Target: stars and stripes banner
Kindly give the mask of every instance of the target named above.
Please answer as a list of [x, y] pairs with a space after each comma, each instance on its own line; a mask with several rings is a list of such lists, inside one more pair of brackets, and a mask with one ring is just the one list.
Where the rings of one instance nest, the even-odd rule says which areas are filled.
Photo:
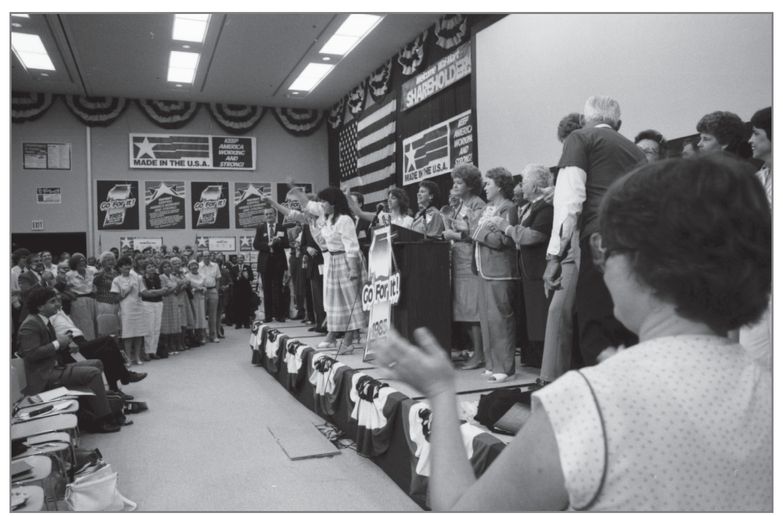
[[406, 46], [399, 54], [397, 60], [402, 68], [402, 75], [412, 75], [417, 72], [425, 57], [424, 44], [427, 38], [427, 30], [421, 34], [413, 41]]
[[261, 120], [267, 111], [266, 107], [247, 105], [242, 105], [219, 103], [210, 103], [208, 106], [208, 111], [212, 118], [222, 129], [231, 134], [244, 134], [253, 129]]
[[115, 180], [98, 180], [96, 196], [97, 204], [97, 230], [139, 230], [139, 181]]
[[194, 118], [199, 108], [200, 104], [194, 102], [182, 101], [154, 100], [145, 99], [143, 100], [137, 100], [137, 104], [143, 113], [154, 123], [158, 126], [165, 129], [175, 129], [182, 128]]
[[341, 186], [362, 193], [368, 205], [385, 199], [386, 189], [394, 183], [396, 146], [396, 124], [397, 100], [393, 99], [383, 104], [376, 104], [365, 110], [361, 119], [345, 123], [338, 136], [339, 169]]
[[464, 163], [473, 163], [473, 126], [471, 118], [471, 109], [425, 130], [415, 134], [403, 140], [403, 184], [407, 185], [450, 172], [456, 165]]
[[41, 117], [51, 106], [54, 100], [54, 96], [49, 93], [40, 93], [12, 92], [12, 101], [11, 106], [12, 122], [17, 123], [21, 123], [35, 120]]
[[104, 127], [108, 126], [118, 118], [125, 110], [129, 104], [126, 98], [112, 97], [98, 97], [69, 95], [64, 97], [66, 105], [73, 115], [75, 116], [86, 125], [92, 127]]
[[467, 18], [459, 13], [445, 16], [437, 21], [433, 30], [435, 37], [437, 38], [435, 43], [440, 47], [447, 50], [455, 47], [462, 43], [467, 33]]
[[324, 112], [320, 110], [295, 108], [274, 108], [273, 113], [275, 118], [284, 130], [294, 136], [306, 136], [314, 133], [321, 125], [324, 119]]
[[392, 66], [392, 60], [389, 60], [388, 62], [377, 69], [367, 80], [368, 90], [373, 100], [377, 102], [381, 101], [383, 96], [390, 91]]
[[131, 168], [160, 169], [213, 169], [254, 170], [256, 159], [256, 137], [233, 137], [198, 135], [168, 134], [148, 134], [130, 133], [129, 138], [129, 156]]
[[145, 181], [145, 217], [147, 229], [185, 229], [185, 181]]
[[271, 195], [272, 187], [271, 183], [267, 182], [263, 183], [238, 182], [234, 184], [234, 204], [235, 228], [254, 228], [263, 221], [263, 210], [270, 205], [264, 198]]

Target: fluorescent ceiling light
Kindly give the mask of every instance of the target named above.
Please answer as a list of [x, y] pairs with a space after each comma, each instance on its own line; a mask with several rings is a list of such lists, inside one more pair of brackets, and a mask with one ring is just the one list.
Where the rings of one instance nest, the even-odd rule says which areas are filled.
[[30, 17], [29, 14], [16, 14], [12, 13], [11, 16], [13, 17], [28, 18]]
[[342, 24], [321, 49], [320, 53], [326, 54], [345, 55], [349, 53], [381, 20], [383, 16], [363, 14], [351, 14]]
[[179, 41], [186, 41], [203, 43], [206, 33], [210, 17], [210, 14], [176, 14], [173, 27], [172, 39]]
[[35, 34], [12, 32], [12, 45], [13, 51], [26, 69], [47, 70], [56, 70], [39, 36]]
[[331, 64], [315, 63], [309, 63], [294, 81], [288, 89], [290, 90], [309, 91], [313, 90], [321, 81], [323, 78], [331, 72], [335, 65]]
[[200, 57], [199, 53], [175, 51], [171, 51], [170, 56], [167, 81], [172, 82], [186, 83], [193, 84]]

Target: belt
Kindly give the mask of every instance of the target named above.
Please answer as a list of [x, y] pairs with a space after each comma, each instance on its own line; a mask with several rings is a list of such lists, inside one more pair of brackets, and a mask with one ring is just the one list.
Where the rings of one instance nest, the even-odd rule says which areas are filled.
[[215, 289], [216, 287], [217, 286], [213, 286], [209, 287], [206, 287], [206, 289]]
[[86, 294], [76, 294], [76, 297], [94, 297], [94, 295], [93, 293], [90, 293]]
[[345, 254], [345, 250], [341, 250], [339, 251], [330, 251], [328, 252], [332, 255], [336, 255]]

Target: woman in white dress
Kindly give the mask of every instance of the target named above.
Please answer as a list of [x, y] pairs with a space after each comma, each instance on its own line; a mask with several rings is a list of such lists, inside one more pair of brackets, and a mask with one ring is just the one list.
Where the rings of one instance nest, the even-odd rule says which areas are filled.
[[141, 354], [145, 336], [148, 332], [149, 324], [146, 311], [140, 295], [145, 288], [142, 278], [132, 270], [133, 260], [126, 256], [120, 258], [117, 263], [120, 274], [112, 280], [111, 292], [115, 293], [119, 296], [120, 310], [121, 334], [122, 340], [128, 359], [132, 364], [141, 365]]
[[190, 289], [193, 296], [191, 300], [194, 314], [194, 320], [193, 327], [195, 334], [195, 338], [198, 344], [202, 345], [206, 343], [206, 333], [207, 325], [204, 294], [206, 290], [205, 283], [205, 277], [199, 273], [199, 263], [195, 260], [189, 260], [188, 267], [189, 272], [185, 274], [185, 278], [189, 281]]
[[751, 512], [772, 510], [772, 430], [771, 371], [726, 337], [728, 331], [757, 320], [767, 306], [771, 282], [771, 218], [764, 191], [747, 164], [720, 155], [654, 162], [636, 169], [610, 186], [600, 207], [600, 232], [591, 238], [595, 260], [602, 269], [618, 320], [639, 336], [639, 344], [617, 352], [595, 366], [569, 372], [532, 395], [532, 414], [513, 440], [478, 480], [464, 451], [452, 368], [448, 358], [426, 329], [417, 329], [418, 348], [396, 334], [376, 346], [377, 361], [390, 369], [390, 377], [407, 382], [429, 398], [434, 419], [430, 441], [432, 462], [429, 498], [435, 511], [536, 511], [570, 509], [605, 511], [690, 511]]

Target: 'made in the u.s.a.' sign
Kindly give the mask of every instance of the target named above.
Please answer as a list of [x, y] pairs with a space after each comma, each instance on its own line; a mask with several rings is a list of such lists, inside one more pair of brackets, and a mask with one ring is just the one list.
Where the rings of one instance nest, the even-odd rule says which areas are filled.
[[450, 172], [455, 166], [465, 163], [473, 163], [473, 125], [471, 119], [471, 111], [469, 110], [404, 139], [403, 144], [403, 184], [408, 185], [426, 179]]
[[129, 138], [130, 168], [163, 169], [208, 169], [255, 170], [256, 154], [256, 142], [254, 137], [165, 134], [146, 134], [130, 133]]

